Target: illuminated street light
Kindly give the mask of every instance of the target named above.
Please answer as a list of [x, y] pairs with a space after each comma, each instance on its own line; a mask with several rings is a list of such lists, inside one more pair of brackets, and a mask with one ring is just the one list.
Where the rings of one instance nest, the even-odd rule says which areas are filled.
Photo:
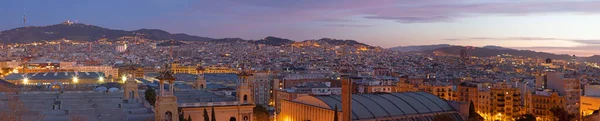
[[23, 84], [27, 84], [29, 80], [26, 76], [24, 79], [23, 77]]
[[123, 83], [125, 83], [127, 81], [127, 77], [124, 75], [123, 74], [122, 78], [121, 78]]
[[78, 78], [77, 77], [73, 77], [73, 79], [72, 77], [73, 83], [78, 83]]
[[99, 79], [100, 82], [104, 82], [104, 77], [100, 76]]

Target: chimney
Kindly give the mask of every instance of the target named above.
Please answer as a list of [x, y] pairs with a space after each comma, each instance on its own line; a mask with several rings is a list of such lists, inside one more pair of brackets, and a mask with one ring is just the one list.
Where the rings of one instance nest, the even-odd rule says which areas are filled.
[[341, 75], [342, 87], [342, 97], [341, 95], [342, 101], [341, 100], [342, 106], [342, 117], [343, 121], [351, 121], [352, 119], [352, 102], [352, 81], [353, 80], [349, 79], [348, 75]]

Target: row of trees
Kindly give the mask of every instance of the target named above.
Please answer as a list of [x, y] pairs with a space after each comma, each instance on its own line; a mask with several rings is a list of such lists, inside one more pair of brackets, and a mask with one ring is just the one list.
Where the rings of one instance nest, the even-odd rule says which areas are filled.
[[[570, 121], [574, 120], [575, 116], [574, 114], [571, 114], [567, 112], [567, 111], [560, 107], [554, 107], [550, 109], [550, 111], [556, 119], [554, 120], [561, 121]], [[470, 102], [469, 113], [468, 121], [482, 121], [485, 119], [475, 111], [474, 107], [473, 102]], [[515, 121], [536, 121], [536, 117], [532, 114], [526, 114], [515, 117], [514, 116]], [[435, 116], [438, 118], [443, 119], [444, 119], [448, 117], [440, 116]]]

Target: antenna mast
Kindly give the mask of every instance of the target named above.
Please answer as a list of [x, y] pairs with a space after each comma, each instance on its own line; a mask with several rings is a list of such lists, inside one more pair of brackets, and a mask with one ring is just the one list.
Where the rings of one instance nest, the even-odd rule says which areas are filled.
[[26, 26], [27, 17], [26, 16], [25, 8], [22, 9], [24, 9], [23, 14], [23, 25]]

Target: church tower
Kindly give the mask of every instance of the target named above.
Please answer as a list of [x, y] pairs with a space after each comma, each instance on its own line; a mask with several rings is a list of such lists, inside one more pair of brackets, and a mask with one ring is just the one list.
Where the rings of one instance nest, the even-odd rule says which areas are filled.
[[136, 69], [134, 65], [132, 63], [124, 69], [126, 71], [122, 81], [125, 83], [124, 86], [124, 100], [128, 100], [131, 98], [136, 99], [140, 99], [138, 89], [138, 85], [136, 81], [135, 82], [135, 77], [134, 73]]
[[196, 70], [198, 74], [197, 79], [195, 84], [195, 88], [198, 90], [202, 90], [206, 89], [206, 80], [204, 76], [205, 69], [201, 66], [199, 66]]
[[[155, 103], [155, 120], [174, 121], [179, 121], [178, 110], [177, 98], [173, 95], [174, 91], [174, 83], [175, 79], [171, 71], [171, 68], [167, 65], [164, 71], [162, 71], [158, 77], [155, 78], [160, 81], [159, 86], [159, 94]], [[165, 85], [166, 82], [168, 82], [168, 85]]]
[[242, 105], [247, 104], [254, 104], [254, 100], [252, 90], [249, 83], [250, 83], [249, 77], [253, 75], [249, 73], [244, 70], [242, 70], [239, 75], [240, 76], [239, 81], [240, 81], [238, 86], [236, 90], [236, 92], [238, 100]]

